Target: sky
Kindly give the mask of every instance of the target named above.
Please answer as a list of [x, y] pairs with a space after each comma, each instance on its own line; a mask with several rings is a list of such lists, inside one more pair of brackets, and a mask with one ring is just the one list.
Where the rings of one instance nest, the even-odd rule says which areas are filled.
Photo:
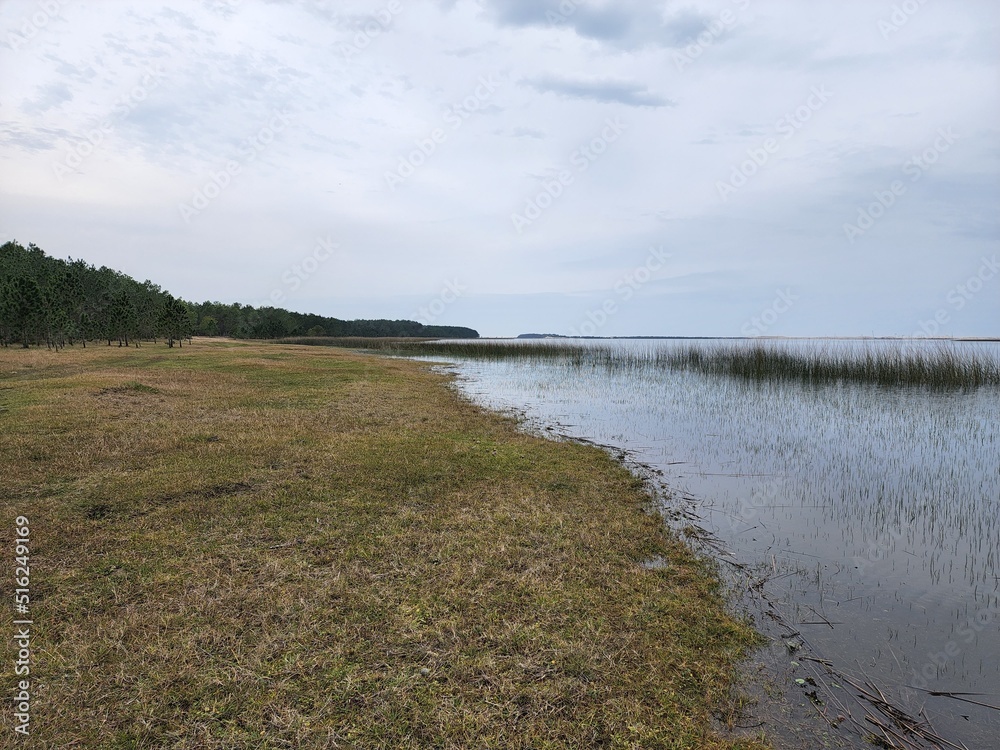
[[1000, 336], [1000, 4], [993, 0], [706, 0], [660, 2], [632, 0], [274, 0], [0, 0], [0, 237], [153, 281], [181, 298], [276, 306], [344, 318], [400, 318], [474, 327], [485, 337], [537, 332], [569, 335]]

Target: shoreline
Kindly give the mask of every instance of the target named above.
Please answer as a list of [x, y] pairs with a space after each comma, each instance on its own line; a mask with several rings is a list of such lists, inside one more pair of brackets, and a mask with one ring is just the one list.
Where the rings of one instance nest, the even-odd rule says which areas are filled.
[[[747, 726], [766, 726], [769, 740], [789, 748], [812, 748], [819, 742], [830, 748], [862, 748], [874, 741], [915, 748], [951, 744], [945, 735], [938, 734], [922, 713], [915, 717], [907, 707], [882, 693], [887, 684], [878, 685], [865, 674], [850, 671], [842, 658], [819, 650], [782, 610], [783, 601], [769, 590], [771, 581], [784, 577], [736, 557], [725, 541], [708, 530], [697, 508], [701, 501], [678, 492], [663, 479], [663, 471], [640, 458], [641, 452], [618, 444], [597, 442], [584, 430], [571, 431], [580, 424], [563, 424], [557, 419], [550, 422], [526, 409], [510, 406], [508, 393], [500, 413], [511, 411], [531, 434], [598, 447], [613, 457], [646, 483], [667, 523], [700, 555], [705, 556], [720, 572], [730, 594], [734, 617], [750, 618], [756, 630], [767, 640], [767, 646], [751, 652], [740, 677], [740, 689], [758, 705], [746, 712]], [[439, 363], [442, 368], [474, 384], [480, 382], [454, 365]], [[473, 388], [476, 398], [463, 391], [463, 396], [489, 408], [490, 401], [477, 397], [484, 391]], [[572, 415], [560, 414], [574, 422], [587, 422], [571, 409]], [[818, 624], [835, 625], [817, 614]]]
[[[757, 640], [752, 630], [727, 612], [717, 575], [665, 526], [641, 482], [599, 448], [556, 442], [518, 432], [515, 421], [462, 401], [428, 365], [336, 350], [254, 343], [197, 341], [180, 351], [150, 345], [138, 350], [4, 351], [0, 401], [9, 424], [4, 460], [12, 468], [5, 517], [30, 511], [35, 550], [37, 681], [44, 686], [32, 703], [32, 732], [37, 742], [210, 748], [232, 745], [321, 747], [334, 740], [359, 746], [577, 747], [593, 745], [764, 748], [762, 740], [721, 736], [712, 729], [713, 715], [739, 715], [735, 670]], [[106, 696], [103, 708], [90, 705], [94, 694]]]

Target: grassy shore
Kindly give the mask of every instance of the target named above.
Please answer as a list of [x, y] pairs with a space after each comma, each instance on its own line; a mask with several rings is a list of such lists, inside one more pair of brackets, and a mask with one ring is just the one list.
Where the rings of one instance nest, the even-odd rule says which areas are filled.
[[[751, 629], [727, 616], [713, 572], [667, 532], [638, 481], [598, 449], [524, 436], [511, 421], [463, 402], [422, 364], [333, 349], [196, 341], [194, 346], [0, 351], [0, 457], [4, 471], [2, 503], [9, 571], [4, 590], [12, 587], [14, 518], [27, 515], [31, 531], [32, 702], [30, 742], [17, 743], [10, 708], [2, 713], [3, 746], [50, 748], [584, 748], [759, 748], [754, 741], [719, 738], [711, 722], [731, 710], [733, 666], [755, 640]], [[13, 647], [7, 637], [3, 692], [14, 695]], [[668, 562], [650, 569], [640, 564], [656, 557]]]

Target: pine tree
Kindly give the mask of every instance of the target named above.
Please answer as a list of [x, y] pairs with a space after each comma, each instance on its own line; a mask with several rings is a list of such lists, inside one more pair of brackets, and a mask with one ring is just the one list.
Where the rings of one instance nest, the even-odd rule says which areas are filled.
[[190, 336], [192, 327], [187, 307], [184, 303], [167, 294], [161, 308], [160, 317], [160, 330], [167, 339], [168, 347], [173, 348], [175, 340], [182, 347], [182, 339]]

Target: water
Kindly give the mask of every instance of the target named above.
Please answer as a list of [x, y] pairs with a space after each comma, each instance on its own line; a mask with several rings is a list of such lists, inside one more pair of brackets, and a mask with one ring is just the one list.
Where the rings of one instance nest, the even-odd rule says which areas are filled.
[[[538, 361], [458, 361], [459, 387], [476, 401], [489, 407], [518, 410], [535, 422], [631, 452], [639, 460], [663, 472], [675, 505], [689, 509], [732, 557], [765, 581], [761, 591], [772, 615], [758, 621], [776, 640], [769, 668], [793, 702], [810, 690], [793, 682], [805, 655], [830, 661], [842, 676], [877, 686], [893, 702], [915, 716], [925, 716], [940, 735], [973, 748], [992, 748], [1000, 734], [1000, 712], [926, 691], [964, 693], [966, 698], [1000, 707], [1000, 391], [992, 388], [966, 392], [837, 384], [753, 383], [728, 377], [643, 368], [611, 369]], [[676, 347], [675, 342], [626, 341], [616, 347]], [[982, 343], [964, 346], [999, 354], [1000, 345]], [[840, 710], [825, 699], [822, 710], [835, 716]]]

